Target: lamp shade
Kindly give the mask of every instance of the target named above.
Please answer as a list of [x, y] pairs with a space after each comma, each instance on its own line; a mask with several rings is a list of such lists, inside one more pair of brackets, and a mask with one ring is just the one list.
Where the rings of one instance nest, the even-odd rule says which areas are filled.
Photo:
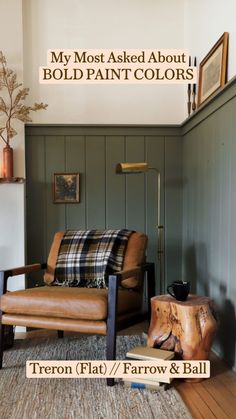
[[146, 162], [143, 162], [139, 163], [118, 163], [116, 167], [116, 172], [119, 173], [139, 173], [146, 172], [148, 169], [148, 165]]

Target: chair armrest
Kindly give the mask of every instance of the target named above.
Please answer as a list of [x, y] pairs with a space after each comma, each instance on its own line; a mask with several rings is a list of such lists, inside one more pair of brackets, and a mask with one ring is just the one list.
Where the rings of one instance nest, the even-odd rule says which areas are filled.
[[[130, 277], [135, 276], [141, 275], [143, 273], [147, 272], [148, 274], [153, 273], [154, 264], [148, 262], [143, 264], [127, 270], [123, 270], [110, 275], [109, 275], [108, 279], [111, 276], [117, 276], [118, 278], [118, 285], [120, 285], [121, 281], [122, 281]], [[147, 279], [150, 280], [150, 275], [147, 275]]]
[[118, 282], [120, 285], [121, 281], [122, 281], [130, 277], [135, 276], [141, 275], [142, 271], [142, 267], [140, 266], [138, 266], [131, 269], [120, 271], [114, 274], [113, 277], [115, 274], [118, 278]]
[[153, 297], [155, 294], [155, 267], [154, 263], [147, 262], [143, 264], [130, 269], [117, 272], [109, 276], [108, 278], [111, 276], [117, 276], [118, 285], [121, 285], [121, 281], [133, 276], [137, 276], [142, 274], [147, 273], [147, 283], [148, 287], [152, 287], [152, 291], [150, 290]]
[[155, 264], [152, 262], [146, 262], [142, 264], [141, 267], [141, 268], [143, 272], [147, 272], [150, 273], [150, 271], [153, 275], [153, 269], [155, 268]]
[[155, 296], [156, 294], [155, 272], [155, 264], [152, 262], [147, 262], [142, 266], [143, 272], [147, 272], [146, 278], [147, 280], [147, 295], [149, 302], [149, 318], [151, 314], [151, 307], [150, 302], [151, 298]]
[[46, 269], [47, 265], [46, 263], [41, 263], [43, 264], [38, 263], [34, 263], [36, 264], [27, 265], [20, 267], [14, 268], [9, 270], [3, 271], [8, 277], [15, 276], [23, 274], [26, 274], [35, 271]]
[[33, 264], [15, 268], [3, 271], [0, 271], [0, 295], [4, 294], [6, 291], [7, 281], [9, 277], [25, 274], [35, 271], [40, 271], [38, 270], [46, 269], [47, 265], [46, 263], [35, 263], [37, 264]]

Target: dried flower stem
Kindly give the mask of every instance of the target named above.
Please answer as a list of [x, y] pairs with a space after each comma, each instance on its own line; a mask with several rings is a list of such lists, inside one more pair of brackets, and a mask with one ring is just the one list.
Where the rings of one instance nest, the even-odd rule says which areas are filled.
[[0, 53], [0, 90], [5, 90], [8, 97], [8, 101], [0, 96], [0, 116], [3, 121], [3, 126], [0, 125], [0, 137], [9, 147], [11, 139], [18, 133], [12, 126], [12, 120], [15, 119], [22, 121], [24, 123], [32, 121], [30, 117], [30, 111], [37, 111], [42, 109], [46, 109], [48, 105], [41, 103], [36, 103], [32, 106], [26, 106], [24, 102], [29, 93], [29, 89], [22, 86], [22, 83], [17, 83], [17, 75], [14, 71], [7, 68], [7, 64], [6, 59], [1, 50]]

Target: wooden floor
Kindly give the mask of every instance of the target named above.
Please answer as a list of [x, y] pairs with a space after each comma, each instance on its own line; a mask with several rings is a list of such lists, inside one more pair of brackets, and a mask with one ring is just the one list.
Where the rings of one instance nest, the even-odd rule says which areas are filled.
[[236, 418], [236, 373], [233, 372], [225, 365], [226, 364], [212, 353], [210, 360], [211, 360], [211, 378], [204, 380], [199, 383], [192, 383], [182, 382], [179, 380], [175, 380], [175, 387], [188, 407], [194, 418], [198, 419], [199, 418], [209, 419], [216, 418], [222, 419], [231, 418]]
[[[216, 355], [212, 354], [211, 357], [211, 378], [204, 380], [199, 383], [194, 383], [184, 382], [180, 380], [174, 380], [173, 384], [188, 407], [193, 417], [197, 419], [203, 418], [208, 419], [219, 418], [217, 419], [236, 418], [236, 373], [232, 372]], [[15, 338], [24, 338], [29, 337], [31, 338], [48, 335], [55, 332], [42, 330], [38, 331], [33, 331], [25, 333], [17, 333]], [[147, 331], [147, 323], [140, 323], [140, 324], [127, 329], [119, 334], [140, 334], [144, 331]]]

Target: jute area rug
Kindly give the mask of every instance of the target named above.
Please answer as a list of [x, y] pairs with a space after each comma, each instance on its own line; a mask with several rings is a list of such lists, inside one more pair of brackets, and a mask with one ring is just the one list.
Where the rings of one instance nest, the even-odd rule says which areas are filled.
[[[174, 387], [165, 391], [161, 390], [155, 391], [135, 389], [129, 389], [119, 382], [113, 387], [106, 387], [106, 379], [75, 378], [41, 378], [27, 379], [25, 373], [25, 366], [26, 360], [80, 360], [105, 359], [105, 338], [100, 336], [88, 336], [72, 335], [60, 340], [56, 337], [38, 338], [15, 341], [13, 348], [4, 352], [4, 359], [3, 368], [0, 372], [0, 419], [151, 419], [155, 418], [166, 419], [188, 419], [192, 417]], [[144, 342], [140, 336], [118, 336], [117, 359], [124, 359], [127, 350]]]

